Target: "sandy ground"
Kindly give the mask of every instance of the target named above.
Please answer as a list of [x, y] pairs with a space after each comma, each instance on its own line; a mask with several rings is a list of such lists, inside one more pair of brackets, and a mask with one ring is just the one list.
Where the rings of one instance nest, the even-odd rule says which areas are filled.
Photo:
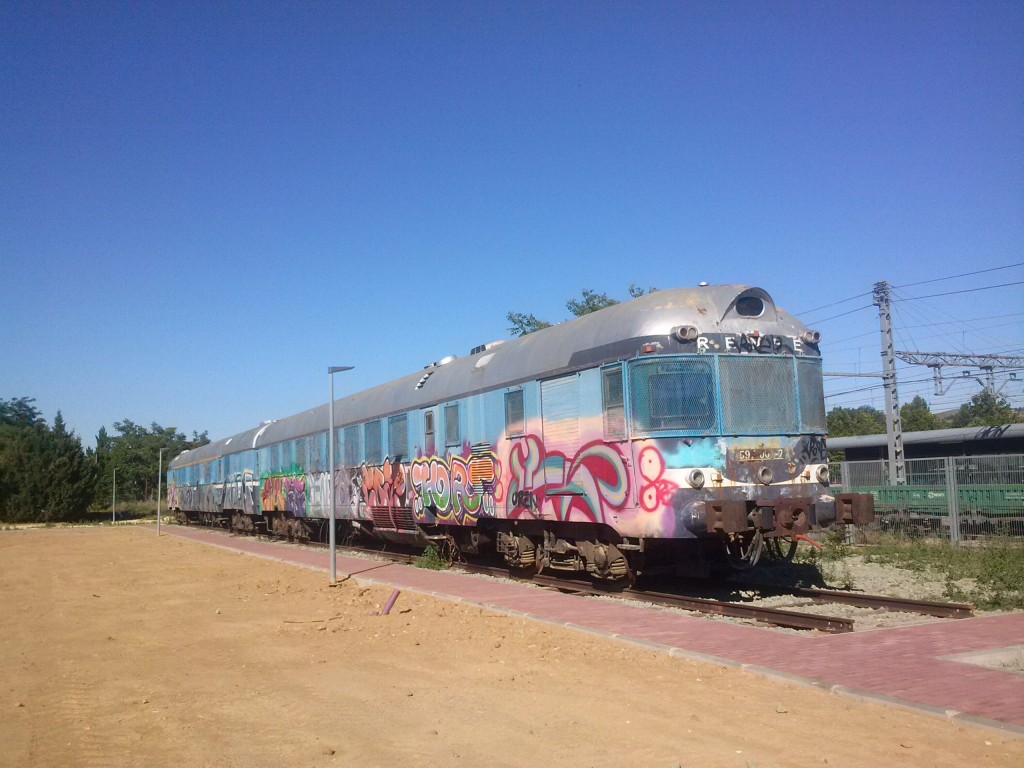
[[875, 704], [853, 701], [727, 669], [671, 658], [602, 639], [403, 592], [389, 617], [374, 616], [391, 590], [348, 582], [330, 589], [324, 574], [229, 552], [134, 527], [0, 531], [0, 765], [7, 766], [645, 766], [958, 766], [1024, 766], [1024, 740]]

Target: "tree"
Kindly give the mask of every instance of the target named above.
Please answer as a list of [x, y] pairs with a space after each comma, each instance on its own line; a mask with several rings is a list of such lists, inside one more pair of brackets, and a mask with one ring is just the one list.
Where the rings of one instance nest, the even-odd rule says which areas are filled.
[[566, 302], [566, 307], [574, 316], [579, 317], [619, 303], [618, 300], [610, 298], [604, 293], [597, 293], [587, 289], [582, 290], [582, 299], [578, 300], [572, 299]]
[[0, 425], [19, 426], [29, 426], [44, 423], [41, 413], [33, 404], [36, 398], [21, 397], [8, 400], [0, 399]]
[[651, 287], [645, 290], [634, 283], [631, 283], [628, 289], [629, 294], [631, 298], [638, 298], [643, 295], [653, 293], [657, 291], [657, 288]]
[[932, 430], [942, 428], [944, 425], [940, 419], [932, 413], [926, 400], [919, 395], [914, 397], [912, 401], [903, 405], [900, 410], [903, 431], [908, 432]]
[[96, 491], [96, 503], [105, 504], [112, 498], [113, 470], [117, 469], [117, 495], [119, 499], [132, 500], [153, 499], [156, 495], [160, 451], [163, 447], [164, 469], [172, 458], [182, 452], [209, 443], [207, 432], [199, 433], [194, 432], [191, 439], [173, 427], [163, 427], [153, 421], [148, 429], [127, 418], [112, 425], [119, 434], [110, 437], [103, 427], [97, 435], [97, 445], [95, 460], [100, 476]]
[[996, 426], [1013, 423], [1018, 423], [1022, 421], [1021, 414], [1015, 410], [1004, 398], [987, 390], [983, 390], [971, 398], [971, 402], [961, 405], [959, 412], [953, 416], [951, 423], [953, 427]]
[[[566, 302], [566, 306], [573, 316], [578, 317], [621, 303], [605, 293], [599, 293], [583, 288], [580, 299], [571, 299]], [[541, 329], [551, 327], [552, 324], [537, 318], [532, 314], [519, 313], [510, 311], [506, 316], [511, 325], [508, 330], [517, 336], [523, 336]], [[647, 293], [657, 291], [652, 287], [646, 291], [635, 284], [631, 284], [628, 289], [629, 295], [633, 298], [637, 298]]]
[[517, 336], [523, 336], [541, 329], [551, 327], [551, 324], [538, 319], [532, 314], [528, 314], [513, 312], [508, 312], [507, 317], [508, 321], [512, 324], [508, 330]]
[[72, 432], [67, 431], [62, 415], [59, 411], [50, 430], [26, 397], [17, 401], [28, 405], [33, 413], [22, 409], [18, 424], [4, 423], [0, 428], [0, 519], [11, 522], [48, 522], [80, 519], [86, 512], [95, 492], [96, 467], [87, 461], [80, 439]]
[[886, 433], [886, 422], [884, 413], [877, 409], [866, 405], [855, 408], [834, 407], [827, 415], [827, 429], [829, 437], [840, 437]]

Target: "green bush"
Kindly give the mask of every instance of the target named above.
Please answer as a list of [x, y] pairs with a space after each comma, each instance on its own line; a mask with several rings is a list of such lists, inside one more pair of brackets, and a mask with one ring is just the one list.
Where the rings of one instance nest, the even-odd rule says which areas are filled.
[[416, 559], [415, 563], [416, 567], [432, 570], [447, 570], [450, 566], [450, 562], [434, 544], [430, 544], [420, 557]]

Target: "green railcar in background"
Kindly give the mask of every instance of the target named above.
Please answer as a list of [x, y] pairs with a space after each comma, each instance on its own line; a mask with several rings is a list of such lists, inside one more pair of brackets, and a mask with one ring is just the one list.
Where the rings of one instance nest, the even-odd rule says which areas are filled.
[[852, 492], [870, 494], [875, 500], [876, 525], [881, 528], [923, 533], [949, 527], [953, 512], [957, 515], [960, 530], [965, 533], [988, 534], [1024, 535], [1024, 484], [986, 484], [982, 485], [958, 485], [955, 510], [951, 510], [948, 488], [943, 486], [929, 485], [900, 485], [855, 486], [847, 490]]

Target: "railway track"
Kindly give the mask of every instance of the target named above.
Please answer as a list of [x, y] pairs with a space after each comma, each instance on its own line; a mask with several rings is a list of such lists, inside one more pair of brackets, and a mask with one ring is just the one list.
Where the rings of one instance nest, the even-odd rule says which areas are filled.
[[[773, 626], [799, 630], [811, 630], [834, 634], [855, 631], [854, 619], [726, 600], [717, 600], [635, 588], [613, 591], [575, 580], [542, 575], [519, 576], [499, 567], [458, 564], [454, 567], [469, 572], [524, 580], [537, 585], [552, 588], [566, 593], [627, 599], [665, 607], [755, 621]], [[777, 595], [782, 594], [809, 600], [816, 604], [841, 604], [883, 611], [897, 611], [946, 618], [966, 618], [973, 615], [974, 605], [920, 600], [829, 590], [801, 588], [773, 588], [770, 593]]]
[[[539, 574], [519, 574], [505, 567], [462, 563], [456, 562], [452, 567], [462, 572], [517, 580], [569, 594], [625, 599], [658, 606], [746, 620], [781, 628], [837, 634], [855, 631], [855, 619], [729, 600], [718, 600], [630, 587], [620, 590], [603, 588], [587, 582]], [[896, 611], [942, 618], [957, 619], [973, 616], [974, 606], [969, 604], [910, 599], [843, 591], [794, 587], [774, 587], [752, 586], [744, 589], [766, 596], [787, 596], [817, 604], [847, 605], [878, 611]], [[412, 563], [418, 559], [419, 553], [388, 551], [369, 547], [337, 546], [339, 552], [369, 555], [399, 563]], [[326, 542], [308, 541], [309, 546], [327, 548]]]

